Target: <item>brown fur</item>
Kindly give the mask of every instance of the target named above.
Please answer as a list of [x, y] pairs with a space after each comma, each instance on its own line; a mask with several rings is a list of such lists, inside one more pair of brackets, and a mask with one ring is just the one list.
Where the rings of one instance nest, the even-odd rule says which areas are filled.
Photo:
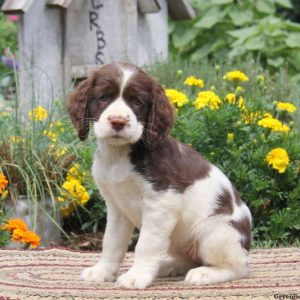
[[249, 251], [250, 250], [251, 242], [251, 223], [249, 219], [248, 218], [244, 218], [238, 221], [231, 221], [230, 223], [241, 235], [241, 236], [245, 238], [241, 240], [241, 243], [242, 247]]
[[210, 164], [197, 152], [188, 146], [180, 143], [171, 137], [166, 137], [156, 145], [155, 151], [153, 151], [146, 149], [140, 144], [135, 145], [131, 154], [131, 160], [137, 172], [141, 173], [147, 180], [151, 181], [155, 190], [164, 190], [171, 188], [181, 193], [182, 193], [198, 179], [204, 178], [208, 175], [210, 168]]

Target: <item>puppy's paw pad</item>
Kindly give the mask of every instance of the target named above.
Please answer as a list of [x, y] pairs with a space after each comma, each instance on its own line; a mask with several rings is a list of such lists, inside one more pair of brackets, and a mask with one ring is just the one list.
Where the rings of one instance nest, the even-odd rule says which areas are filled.
[[99, 266], [95, 265], [96, 266], [85, 268], [81, 273], [81, 279], [83, 279], [85, 281], [94, 281], [99, 282], [112, 281], [114, 280], [114, 276], [108, 272], [103, 271]]
[[153, 279], [151, 275], [146, 274], [136, 273], [128, 271], [119, 277], [116, 284], [119, 287], [121, 287], [129, 289], [144, 289], [149, 286], [152, 282]]

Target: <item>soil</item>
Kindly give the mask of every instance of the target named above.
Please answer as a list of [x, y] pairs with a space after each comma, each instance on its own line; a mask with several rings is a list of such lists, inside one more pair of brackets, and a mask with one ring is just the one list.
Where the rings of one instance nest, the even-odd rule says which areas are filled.
[[[104, 233], [103, 232], [91, 233], [80, 233], [70, 232], [69, 235], [69, 239], [63, 237], [61, 243], [59, 244], [54, 244], [51, 246], [61, 246], [72, 250], [89, 251], [101, 251], [102, 249], [102, 242]], [[132, 237], [132, 241], [128, 249], [130, 251], [134, 251], [134, 249], [138, 239], [138, 233], [139, 232], [135, 231]]]

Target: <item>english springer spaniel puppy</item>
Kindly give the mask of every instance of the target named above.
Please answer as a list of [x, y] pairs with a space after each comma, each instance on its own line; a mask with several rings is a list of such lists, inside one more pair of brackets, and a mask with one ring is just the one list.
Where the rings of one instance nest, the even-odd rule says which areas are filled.
[[177, 141], [168, 134], [173, 124], [174, 115], [172, 106], [166, 97], [162, 87], [138, 67], [127, 63], [118, 62], [106, 65], [93, 73], [70, 94], [68, 104], [69, 114], [81, 140], [86, 140], [91, 122], [98, 146], [93, 160], [92, 173], [97, 186], [106, 203], [107, 209], [107, 222], [103, 242], [103, 251], [98, 264], [83, 270], [81, 277], [88, 281], [114, 281], [125, 255], [134, 227], [140, 228], [139, 239], [135, 249], [135, 257], [132, 267], [117, 279], [117, 287], [143, 289], [151, 285], [156, 276], [170, 276], [185, 274], [185, 282], [194, 285], [203, 285], [224, 282], [247, 276], [248, 272], [247, 259], [251, 241], [251, 213], [229, 180], [218, 168], [207, 161], [191, 147]]

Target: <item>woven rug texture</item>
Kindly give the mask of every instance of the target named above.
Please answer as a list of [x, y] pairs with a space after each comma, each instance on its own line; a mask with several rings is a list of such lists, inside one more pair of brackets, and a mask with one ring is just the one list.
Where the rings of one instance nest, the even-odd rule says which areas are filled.
[[[251, 276], [247, 278], [226, 283], [207, 286], [189, 286], [183, 282], [183, 277], [157, 279], [152, 286], [144, 290], [128, 290], [115, 287], [113, 283], [87, 283], [80, 280], [79, 274], [83, 268], [94, 264], [99, 259], [99, 253], [91, 252], [78, 252], [61, 249], [49, 249], [36, 251], [0, 250], [0, 300], [63, 299], [140, 299], [247, 299], [300, 299], [300, 248], [278, 248], [276, 249], [252, 250], [250, 256]], [[133, 253], [128, 253], [119, 273], [126, 271], [132, 263]], [[295, 298], [279, 298], [280, 295], [287, 295]]]

